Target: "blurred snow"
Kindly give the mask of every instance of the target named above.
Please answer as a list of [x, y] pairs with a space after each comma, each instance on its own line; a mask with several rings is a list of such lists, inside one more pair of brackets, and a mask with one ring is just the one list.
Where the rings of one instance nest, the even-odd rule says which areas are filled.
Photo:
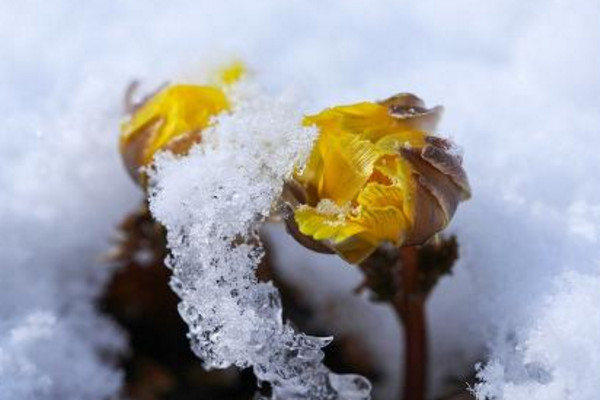
[[[193, 79], [210, 66], [235, 56], [248, 61], [263, 85], [275, 93], [292, 88], [305, 99], [307, 111], [345, 102], [386, 97], [398, 91], [413, 91], [432, 104], [446, 105], [442, 129], [462, 146], [475, 197], [460, 207], [452, 228], [459, 236], [462, 256], [454, 276], [443, 281], [429, 304], [432, 329], [433, 384], [439, 388], [445, 375], [468, 375], [476, 358], [483, 357], [481, 394], [506, 399], [536, 398], [588, 400], [600, 389], [600, 381], [591, 374], [599, 369], [597, 320], [599, 261], [600, 192], [599, 188], [600, 103], [600, 3], [594, 0], [477, 2], [473, 0], [396, 2], [324, 1], [310, 3], [298, 1], [169, 2], [25, 1], [0, 3], [0, 158], [0, 217], [2, 233], [0, 283], [0, 399], [102, 398], [118, 392], [119, 375], [98, 353], [122, 348], [122, 337], [94, 311], [93, 300], [107, 276], [94, 262], [104, 251], [114, 223], [135, 203], [137, 194], [125, 176], [115, 150], [121, 89], [134, 77], [142, 78], [149, 88], [176, 77]], [[370, 341], [380, 354], [401, 354], [391, 313], [365, 305], [364, 318], [379, 324]], [[338, 279], [345, 266], [324, 266], [296, 276], [333, 293], [343, 293], [359, 279], [353, 271], [348, 279]], [[393, 380], [400, 367], [390, 364], [388, 374]], [[391, 383], [382, 398], [393, 398]], [[301, 257], [290, 265], [305, 263]]]
[[[114, 125], [118, 122], [119, 110], [105, 95], [107, 91], [91, 82], [87, 82], [79, 88], [56, 100], [64, 105], [48, 104], [49, 112], [41, 108], [24, 108], [8, 114], [0, 123], [0, 187], [0, 229], [2, 240], [0, 253], [0, 399], [68, 399], [72, 400], [108, 398], [118, 392], [122, 383], [122, 373], [114, 367], [115, 356], [125, 349], [125, 340], [117, 327], [98, 313], [94, 303], [111, 270], [101, 261], [109, 248], [109, 240], [115, 225], [140, 197], [123, 172], [116, 153]], [[19, 94], [17, 86], [7, 93]]]

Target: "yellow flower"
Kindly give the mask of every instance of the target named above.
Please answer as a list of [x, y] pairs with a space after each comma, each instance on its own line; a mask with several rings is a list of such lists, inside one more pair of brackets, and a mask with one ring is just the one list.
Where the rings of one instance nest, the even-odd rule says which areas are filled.
[[294, 204], [292, 230], [306, 236], [301, 242], [306, 243], [308, 238], [325, 244], [351, 263], [359, 263], [371, 254], [381, 244], [387, 242], [395, 246], [421, 244], [445, 227], [455, 212], [458, 202], [469, 197], [469, 186], [458, 156], [451, 152], [452, 147], [449, 142], [431, 135], [440, 117], [442, 108], [426, 109], [422, 101], [411, 94], [401, 94], [381, 102], [364, 102], [351, 105], [334, 107], [305, 118], [304, 125], [315, 125], [319, 130], [319, 136], [306, 165], [295, 173], [291, 191]]
[[203, 130], [210, 125], [214, 117], [222, 112], [230, 110], [231, 105], [224, 88], [240, 79], [245, 72], [243, 64], [236, 62], [228, 67], [221, 70], [214, 85], [196, 85], [182, 84], [170, 85], [164, 88], [139, 105], [134, 107], [128, 120], [123, 123], [121, 127], [120, 148], [123, 159], [132, 177], [141, 184], [145, 184], [146, 176], [139, 168], [149, 165], [158, 151], [169, 150], [176, 154], [185, 154], [192, 145], [201, 141]]

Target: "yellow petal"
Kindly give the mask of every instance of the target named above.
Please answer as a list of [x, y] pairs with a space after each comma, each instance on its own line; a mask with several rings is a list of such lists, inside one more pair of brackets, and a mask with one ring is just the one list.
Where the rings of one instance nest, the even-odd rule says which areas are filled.
[[375, 167], [378, 172], [390, 179], [393, 183], [390, 185], [385, 185], [375, 182], [370, 182], [361, 193], [358, 198], [360, 203], [373, 207], [384, 207], [388, 205], [393, 206], [400, 210], [404, 219], [403, 225], [403, 229], [408, 229], [414, 224], [415, 210], [415, 184], [412, 167], [407, 161], [398, 156], [385, 156], [378, 161]]
[[340, 106], [333, 109], [339, 116], [342, 129], [358, 134], [388, 125], [390, 120], [386, 108], [375, 103], [369, 102], [364, 102], [346, 106]]
[[148, 164], [152, 159], [155, 153], [166, 146], [169, 142], [181, 135], [191, 132], [197, 132], [208, 126], [212, 117], [229, 108], [229, 104], [223, 91], [218, 88], [205, 86], [183, 85], [175, 85], [167, 88], [156, 95], [134, 113], [131, 119], [122, 125], [121, 145], [123, 149], [136, 135], [145, 134], [145, 128], [160, 121], [151, 136], [146, 142], [142, 159], [142, 165]]
[[416, 199], [415, 195], [416, 191], [416, 184], [413, 169], [409, 162], [398, 156], [393, 157], [385, 157], [379, 160], [376, 166], [377, 170], [394, 182], [394, 185], [399, 187], [402, 191], [403, 195], [401, 208], [409, 226], [413, 226], [415, 219]]
[[400, 208], [392, 206], [384, 207], [362, 207], [360, 214], [356, 217], [351, 217], [350, 219], [364, 228], [366, 238], [375, 243], [386, 241], [392, 242], [396, 245], [401, 244], [408, 224], [403, 212]]
[[338, 132], [342, 131], [358, 135], [363, 139], [369, 140], [373, 141], [383, 136], [392, 132], [395, 125], [394, 119], [389, 115], [387, 107], [371, 102], [363, 102], [350, 105], [340, 106], [328, 109], [318, 114], [311, 116], [305, 117], [305, 125], [316, 124], [321, 130], [325, 130]]
[[330, 199], [340, 204], [353, 200], [363, 186], [368, 180], [373, 171], [373, 167], [380, 155], [375, 146], [368, 141], [362, 140], [357, 136], [349, 134], [336, 134], [326, 131], [322, 133], [324, 146], [322, 155], [323, 161], [323, 171], [319, 185], [319, 197]]
[[401, 131], [384, 136], [378, 140], [376, 144], [378, 148], [391, 154], [397, 154], [399, 149], [406, 147], [415, 147], [419, 148], [423, 147], [427, 144], [425, 139], [427, 135], [426, 132], [406, 130], [405, 131]]
[[235, 83], [239, 81], [246, 73], [246, 67], [241, 61], [235, 61], [230, 64], [224, 67], [218, 71], [218, 82], [224, 85], [230, 85]]
[[398, 155], [387, 155], [380, 158], [376, 163], [374, 167], [376, 170], [385, 176], [395, 185], [399, 185], [404, 193], [408, 193], [408, 187], [406, 187], [406, 182], [412, 179], [412, 166], [408, 162]]
[[365, 208], [393, 206], [401, 209], [403, 203], [404, 195], [402, 188], [398, 185], [386, 185], [376, 182], [372, 182], [367, 184], [358, 196], [357, 201], [359, 204]]
[[366, 102], [348, 106], [338, 107], [338, 111], [341, 115], [340, 126], [342, 130], [351, 132], [358, 135], [363, 139], [375, 142], [381, 138], [394, 133], [396, 130], [395, 120], [389, 114], [387, 108], [375, 103]]
[[317, 240], [330, 240], [333, 242], [339, 242], [345, 240], [361, 231], [361, 227], [351, 221], [347, 218], [348, 208], [339, 206], [332, 202], [327, 200], [322, 200], [318, 207], [302, 206], [295, 210], [294, 215], [295, 220], [301, 233], [305, 235], [310, 236]]

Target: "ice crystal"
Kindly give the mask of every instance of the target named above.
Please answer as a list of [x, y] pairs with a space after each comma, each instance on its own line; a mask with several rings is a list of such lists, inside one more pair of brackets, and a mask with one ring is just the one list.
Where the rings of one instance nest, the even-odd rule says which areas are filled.
[[168, 154], [159, 154], [152, 177], [151, 209], [155, 217], [166, 226], [171, 254], [166, 264], [173, 270], [171, 286], [180, 297], [179, 312], [188, 325], [192, 349], [203, 361], [207, 368], [252, 367], [258, 379], [272, 384], [274, 399], [370, 399], [370, 383], [359, 375], [336, 375], [322, 364], [323, 349], [332, 339], [327, 337], [316, 337], [297, 332], [290, 324], [283, 321], [280, 294], [271, 283], [259, 282], [255, 276], [255, 271], [264, 254], [256, 232], [259, 226], [270, 214], [281, 192], [284, 180], [292, 173], [294, 166], [305, 159], [315, 138], [315, 130], [301, 126], [301, 115], [286, 98], [274, 99], [257, 93], [257, 88], [245, 83], [233, 92], [235, 108], [232, 114], [220, 115], [214, 127], [204, 132], [202, 144], [195, 147], [187, 157], [178, 158]]

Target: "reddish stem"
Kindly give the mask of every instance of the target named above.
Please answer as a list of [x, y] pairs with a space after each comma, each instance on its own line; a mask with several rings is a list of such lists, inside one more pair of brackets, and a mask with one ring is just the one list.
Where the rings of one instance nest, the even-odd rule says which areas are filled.
[[400, 249], [399, 266], [399, 272], [402, 289], [394, 303], [395, 309], [404, 326], [405, 342], [404, 387], [402, 400], [425, 400], [427, 373], [427, 337], [425, 311], [425, 297], [420, 289], [419, 277], [418, 248], [414, 245]]

